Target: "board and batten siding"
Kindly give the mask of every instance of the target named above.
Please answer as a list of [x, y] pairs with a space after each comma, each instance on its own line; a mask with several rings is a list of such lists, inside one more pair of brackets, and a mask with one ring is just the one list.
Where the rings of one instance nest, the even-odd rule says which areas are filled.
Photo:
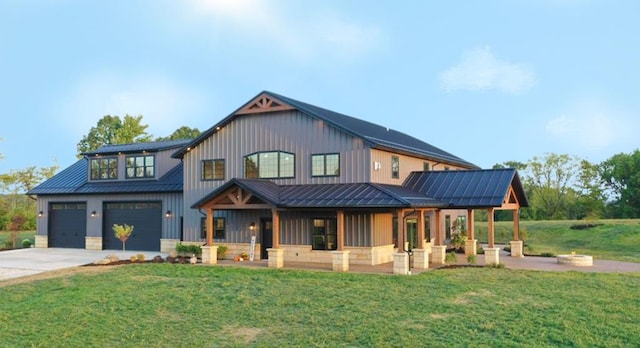
[[[444, 170], [445, 166], [449, 167], [449, 170], [466, 170], [458, 166], [446, 164], [425, 159], [391, 152], [378, 149], [371, 149], [371, 181], [377, 183], [384, 184], [401, 185], [410, 173], [416, 171], [424, 171], [424, 164], [429, 163], [430, 170]], [[399, 179], [392, 178], [391, 161], [393, 156], [399, 157]]]
[[[184, 238], [188, 241], [199, 241], [199, 218], [202, 214], [196, 209], [190, 209], [191, 205], [230, 179], [244, 177], [244, 157], [256, 152], [269, 151], [283, 151], [295, 154], [295, 177], [284, 179], [271, 179], [278, 184], [323, 184], [365, 182], [370, 181], [370, 149], [361, 139], [354, 137], [331, 126], [322, 121], [295, 110], [241, 115], [214, 133], [184, 155], [184, 197], [185, 203]], [[340, 177], [311, 177], [311, 154], [340, 153]], [[205, 181], [201, 180], [201, 160], [223, 159], [225, 163], [225, 180]]]
[[[149, 201], [162, 202], [163, 223], [162, 224], [162, 239], [179, 239], [181, 234], [180, 214], [183, 210], [182, 194], [178, 193], [141, 193], [137, 194], [79, 195], [42, 195], [38, 196], [38, 210], [45, 214], [41, 217], [37, 217], [38, 220], [36, 235], [48, 235], [49, 211], [49, 203], [83, 202], [87, 204], [87, 215], [96, 210], [97, 216], [95, 219], [88, 216], [86, 225], [87, 236], [103, 237], [103, 203], [114, 202], [126, 202], [131, 201], [142, 202]], [[173, 213], [170, 218], [164, 218], [164, 213], [169, 210]], [[105, 233], [113, 233], [110, 229]]]
[[[281, 228], [280, 243], [294, 245], [312, 245], [313, 219], [318, 218], [336, 218], [335, 212], [331, 211], [321, 212], [305, 211], [293, 212], [289, 211], [280, 213], [281, 223]], [[345, 246], [360, 247], [367, 247], [371, 246], [371, 223], [370, 214], [366, 213], [349, 212], [345, 212], [344, 217], [345, 231], [344, 240]]]

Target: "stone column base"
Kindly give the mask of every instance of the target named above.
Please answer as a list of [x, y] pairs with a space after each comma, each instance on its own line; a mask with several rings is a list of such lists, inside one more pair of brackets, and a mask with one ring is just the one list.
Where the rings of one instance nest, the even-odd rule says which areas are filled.
[[201, 247], [202, 251], [202, 263], [205, 264], [217, 264], [217, 249], [218, 249], [217, 245], [212, 245], [214, 246], [203, 246]]
[[85, 248], [88, 250], [102, 250], [103, 248], [102, 241], [103, 243], [102, 237], [87, 236], [86, 238], [85, 236]]
[[410, 274], [409, 267], [409, 256], [406, 252], [402, 252], [400, 253], [394, 253], [393, 256], [393, 273], [395, 274], [399, 274], [406, 275]]
[[435, 245], [437, 246], [432, 246], [431, 263], [440, 265], [445, 264], [446, 252], [446, 246], [442, 245]]
[[414, 249], [413, 252], [413, 267], [417, 269], [428, 269], [429, 267], [429, 258], [430, 250], [428, 251], [425, 249]]
[[284, 249], [269, 248], [267, 249], [268, 259], [268, 267], [271, 268], [283, 268], [284, 266]]
[[168, 253], [172, 251], [175, 251], [177, 244], [181, 241], [178, 239], [160, 239], [160, 252]]
[[465, 240], [465, 254], [466, 256], [475, 255], [477, 254], [477, 239], [473, 239], [475, 240]]
[[348, 251], [333, 251], [332, 254], [332, 267], [333, 271], [340, 272], [347, 272], [349, 269], [349, 256], [350, 252]]
[[48, 236], [46, 235], [35, 235], [35, 247], [38, 248], [48, 248]]
[[485, 265], [497, 265], [500, 263], [499, 260], [499, 254], [500, 248], [486, 248], [484, 249], [485, 261]]
[[511, 253], [511, 257], [524, 257], [523, 250], [523, 241], [510, 241]]

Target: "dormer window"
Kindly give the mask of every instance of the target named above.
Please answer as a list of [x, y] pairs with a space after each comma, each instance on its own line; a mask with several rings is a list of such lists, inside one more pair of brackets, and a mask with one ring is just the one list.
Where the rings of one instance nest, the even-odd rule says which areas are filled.
[[107, 157], [105, 158], [96, 158], [90, 159], [90, 176], [91, 180], [110, 180], [118, 178], [118, 170], [117, 165], [118, 161], [116, 157]]
[[126, 157], [126, 179], [149, 178], [153, 178], [155, 175], [155, 163], [153, 155], [144, 155], [140, 156], [130, 156]]

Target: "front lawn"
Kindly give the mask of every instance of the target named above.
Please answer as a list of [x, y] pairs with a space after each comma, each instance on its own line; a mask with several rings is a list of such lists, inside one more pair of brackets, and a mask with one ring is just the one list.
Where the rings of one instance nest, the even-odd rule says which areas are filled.
[[0, 346], [80, 347], [95, 346], [168, 347], [237, 346], [350, 346], [491, 346], [498, 347], [521, 346], [630, 346], [640, 342], [640, 331], [636, 328], [640, 320], [640, 274], [605, 274], [570, 272], [559, 273], [487, 268], [469, 268], [434, 270], [413, 276], [402, 276], [239, 268], [233, 267], [160, 264], [140, 264], [114, 267], [111, 271], [83, 273], [1, 287], [0, 316]]

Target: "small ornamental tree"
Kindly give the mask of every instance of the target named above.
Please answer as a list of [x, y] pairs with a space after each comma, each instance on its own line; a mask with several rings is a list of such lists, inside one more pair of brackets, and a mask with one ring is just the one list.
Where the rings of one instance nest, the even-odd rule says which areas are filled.
[[131, 235], [134, 229], [134, 226], [125, 224], [123, 225], [114, 224], [113, 226], [113, 230], [116, 238], [117, 238], [122, 242], [123, 250], [124, 252], [125, 250], [125, 244], [127, 240]]

